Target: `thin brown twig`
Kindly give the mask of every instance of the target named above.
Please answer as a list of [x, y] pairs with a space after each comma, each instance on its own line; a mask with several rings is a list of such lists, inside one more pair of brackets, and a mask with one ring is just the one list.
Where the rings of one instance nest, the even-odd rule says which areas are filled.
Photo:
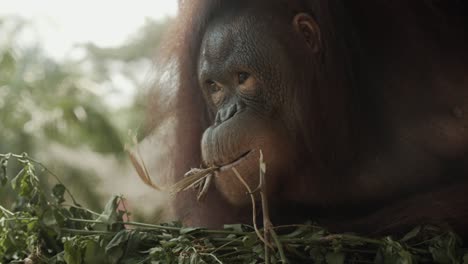
[[235, 167], [232, 168], [232, 169], [234, 173], [239, 180], [244, 186], [246, 188], [251, 199], [253, 212], [253, 224], [255, 232], [260, 240], [264, 243], [267, 244], [259, 230], [256, 222], [256, 206], [254, 194], [251, 189], [246, 182], [239, 173]]
[[[267, 191], [267, 184], [265, 176], [266, 172], [266, 165], [263, 158], [263, 153], [260, 149], [259, 170], [260, 179], [259, 188], [261, 197], [263, 217], [264, 229], [264, 238], [271, 247], [270, 238], [274, 240], [281, 258], [281, 262], [285, 263], [289, 263], [284, 253], [283, 247], [274, 229], [273, 230], [273, 225], [271, 221], [268, 200]], [[268, 257], [267, 252], [268, 254], [268, 248], [266, 243], [265, 246], [266, 258]]]

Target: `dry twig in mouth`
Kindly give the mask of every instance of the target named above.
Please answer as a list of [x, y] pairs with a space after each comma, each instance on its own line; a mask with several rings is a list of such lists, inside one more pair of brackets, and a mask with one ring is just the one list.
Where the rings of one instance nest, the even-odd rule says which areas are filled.
[[130, 135], [132, 140], [133, 150], [130, 145], [126, 144], [125, 149], [129, 156], [131, 162], [142, 181], [149, 186], [159, 191], [167, 191], [173, 195], [186, 190], [192, 187], [198, 188], [197, 200], [202, 201], [205, 197], [212, 181], [213, 173], [220, 168], [216, 167], [212, 167], [204, 169], [198, 168], [192, 169], [185, 174], [183, 179], [168, 188], [164, 186], [157, 186], [152, 180], [141, 154], [140, 153], [136, 135]]
[[216, 167], [212, 167], [204, 169], [198, 168], [194, 168], [187, 172], [184, 176], [184, 178], [168, 188], [162, 187], [155, 184], [152, 180], [142, 157], [139, 151], [138, 145], [136, 142], [136, 138], [133, 139], [135, 148], [134, 152], [127, 144], [125, 148], [133, 165], [136, 170], [138, 175], [142, 180], [146, 184], [159, 191], [167, 191], [171, 194], [174, 195], [180, 192], [188, 189], [194, 187], [198, 188], [197, 200], [201, 201], [205, 198], [212, 181], [213, 173], [220, 168]]
[[[198, 188], [197, 200], [201, 201], [205, 198], [212, 181], [213, 175], [215, 171], [219, 169], [219, 167], [211, 167], [204, 169], [194, 168], [187, 172], [181, 180], [177, 182], [169, 188], [169, 193], [173, 195], [186, 190], [193, 187]], [[133, 166], [137, 172], [138, 175], [144, 183], [155, 189], [159, 191], [167, 191], [168, 189], [157, 185], [152, 181], [148, 171], [144, 162], [140, 154], [137, 144], [135, 142], [136, 149], [135, 153], [131, 151], [129, 146], [126, 146], [126, 150], [131, 161]]]
[[179, 181], [172, 186], [171, 185], [170, 192], [172, 194], [176, 194], [182, 191], [184, 191], [190, 188], [195, 187], [199, 189], [197, 197], [197, 200], [202, 201], [205, 197], [208, 189], [211, 184], [213, 175], [215, 171], [219, 169], [218, 167], [213, 167], [204, 169], [198, 168], [193, 168], [183, 176], [185, 177]]

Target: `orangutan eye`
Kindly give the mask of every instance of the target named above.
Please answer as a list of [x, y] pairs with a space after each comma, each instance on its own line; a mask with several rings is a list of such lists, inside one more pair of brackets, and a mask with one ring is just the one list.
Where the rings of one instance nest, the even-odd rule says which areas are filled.
[[221, 87], [215, 82], [211, 80], [207, 80], [206, 83], [206, 84], [208, 88], [209, 93], [215, 93], [221, 91]]
[[244, 84], [250, 76], [251, 75], [245, 72], [241, 72], [239, 73], [238, 74], [238, 81], [240, 85]]

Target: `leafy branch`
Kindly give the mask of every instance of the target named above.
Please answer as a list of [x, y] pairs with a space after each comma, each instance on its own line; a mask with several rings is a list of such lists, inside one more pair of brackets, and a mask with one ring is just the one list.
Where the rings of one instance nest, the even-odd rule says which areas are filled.
[[[178, 223], [153, 224], [125, 221], [131, 215], [122, 204], [125, 199], [121, 196], [115, 196], [111, 198], [101, 213], [94, 212], [78, 204], [68, 190], [53, 173], [40, 163], [23, 154], [0, 154], [0, 181], [2, 185], [11, 184], [16, 194], [16, 202], [12, 209], [0, 205], [0, 263], [186, 263], [357, 263], [468, 263], [468, 251], [463, 247], [461, 239], [451, 231], [433, 226], [425, 226], [417, 227], [403, 237], [397, 238], [391, 237], [375, 238], [365, 237], [354, 234], [330, 234], [323, 228], [310, 224], [283, 226], [270, 226], [270, 230], [255, 229], [245, 225], [227, 225], [221, 230], [211, 230], [193, 227], [185, 227]], [[40, 187], [40, 179], [50, 174], [58, 181], [49, 193]], [[22, 165], [22, 169], [13, 177], [9, 177], [7, 169], [8, 161], [15, 159]], [[270, 234], [269, 246], [265, 246], [265, 237], [257, 234]], [[65, 194], [72, 200], [72, 204], [67, 204]], [[38, 173], [35, 166], [43, 169]]]

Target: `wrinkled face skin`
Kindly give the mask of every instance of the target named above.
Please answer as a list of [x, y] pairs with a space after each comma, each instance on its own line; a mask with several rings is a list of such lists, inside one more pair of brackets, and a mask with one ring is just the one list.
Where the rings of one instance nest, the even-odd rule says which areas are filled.
[[268, 18], [262, 19], [244, 13], [242, 16], [227, 15], [212, 22], [206, 31], [201, 46], [198, 67], [199, 83], [208, 105], [214, 117], [213, 124], [204, 132], [201, 144], [204, 166], [217, 166], [221, 167], [215, 178], [216, 187], [230, 203], [241, 206], [250, 203], [250, 197], [246, 194], [247, 190], [235, 175], [232, 169], [234, 166], [253, 191], [257, 187], [259, 180], [259, 150], [263, 153], [267, 168], [266, 179], [270, 196], [273, 192], [277, 196], [281, 189], [283, 180], [292, 175], [297, 170], [295, 162], [298, 151], [301, 147], [293, 124], [289, 107], [292, 103], [286, 95], [296, 86], [297, 74], [292, 69], [296, 68], [290, 54], [289, 42], [302, 43], [299, 47], [307, 48], [307, 44], [294, 29], [292, 22], [283, 21], [277, 22]]

